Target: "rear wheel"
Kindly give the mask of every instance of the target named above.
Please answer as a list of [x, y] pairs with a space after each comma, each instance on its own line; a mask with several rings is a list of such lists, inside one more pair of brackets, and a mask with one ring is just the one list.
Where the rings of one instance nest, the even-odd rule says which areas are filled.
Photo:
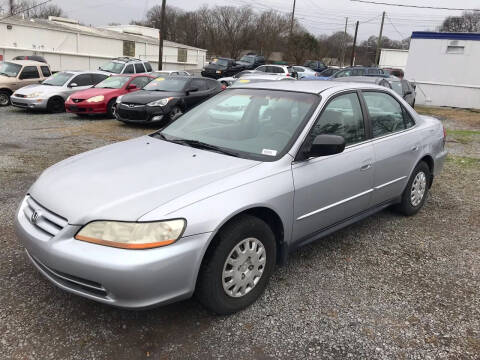
[[218, 314], [228, 314], [236, 312], [252, 304], [263, 292], [274, 269], [276, 260], [276, 246], [275, 237], [269, 226], [262, 220], [249, 215], [243, 215], [227, 225], [217, 235], [213, 248], [209, 249], [202, 264], [196, 290], [196, 297], [206, 308]]
[[47, 110], [52, 113], [57, 113], [64, 112], [65, 110], [64, 100], [62, 98], [58, 97], [50, 98], [47, 104]]
[[107, 107], [107, 115], [110, 117], [115, 118], [116, 106], [116, 99], [112, 99], [108, 102]]
[[421, 161], [415, 168], [412, 174], [402, 195], [401, 203], [396, 206], [396, 209], [401, 213], [408, 216], [416, 214], [423, 206], [427, 197], [430, 179], [431, 179], [430, 168], [425, 162]]
[[0, 106], [6, 106], [10, 104], [10, 93], [6, 91], [0, 91]]

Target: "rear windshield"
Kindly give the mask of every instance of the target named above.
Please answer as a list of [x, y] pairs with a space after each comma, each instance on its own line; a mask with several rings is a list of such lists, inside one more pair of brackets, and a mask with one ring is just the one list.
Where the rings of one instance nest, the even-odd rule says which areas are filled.
[[177, 92], [179, 91], [183, 91], [186, 85], [189, 80], [187, 79], [183, 79], [172, 77], [168, 78], [160, 77], [155, 79], [143, 88], [144, 90], [155, 91], [173, 91]]
[[102, 88], [119, 89], [123, 87], [128, 81], [131, 78], [128, 76], [111, 76], [102, 81], [95, 86], [95, 88]]
[[100, 67], [100, 70], [106, 71], [108, 72], [120, 74], [124, 66], [124, 63], [114, 62], [112, 61]]
[[65, 72], [60, 72], [54, 74], [43, 82], [42, 84], [45, 85], [58, 86], [62, 86], [74, 75], [73, 73]]
[[23, 66], [16, 64], [8, 62], [3, 62], [5, 63], [0, 63], [0, 75], [2, 75], [10, 77], [16, 77]]

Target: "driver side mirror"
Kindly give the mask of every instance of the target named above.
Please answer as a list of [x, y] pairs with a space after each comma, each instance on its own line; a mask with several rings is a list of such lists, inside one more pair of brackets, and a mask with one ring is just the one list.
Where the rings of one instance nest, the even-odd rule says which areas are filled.
[[126, 90], [130, 90], [131, 91], [136, 90], [138, 89], [136, 85], [131, 84], [127, 86]]
[[71, 88], [77, 87], [79, 85], [76, 83], [70, 83], [68, 86]]
[[345, 147], [345, 140], [342, 136], [334, 135], [329, 135], [325, 134], [316, 136], [314, 140], [309, 149], [305, 152], [306, 158], [311, 157], [318, 157], [332, 155], [340, 153], [344, 151]]

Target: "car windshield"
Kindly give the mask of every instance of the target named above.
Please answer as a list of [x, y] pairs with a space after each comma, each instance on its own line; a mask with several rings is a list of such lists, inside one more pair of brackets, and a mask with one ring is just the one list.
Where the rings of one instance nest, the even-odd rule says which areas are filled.
[[228, 61], [224, 59], [214, 59], [210, 62], [213, 64], [219, 65], [222, 66], [228, 66]]
[[391, 81], [390, 83], [393, 90], [398, 94], [402, 96], [403, 96], [403, 94], [402, 85], [400, 81]]
[[155, 91], [174, 91], [176, 92], [183, 91], [189, 79], [173, 78], [175, 77], [169, 78], [160, 77], [155, 79], [143, 88], [144, 90]]
[[101, 70], [113, 73], [120, 74], [124, 66], [124, 63], [118, 62], [114, 62], [112, 61], [100, 67], [100, 71]]
[[62, 86], [74, 75], [73, 73], [65, 72], [60, 72], [54, 74], [43, 82], [42, 84], [45, 85], [58, 86]]
[[319, 99], [319, 95], [296, 92], [278, 91], [256, 89], [232, 89], [221, 93], [194, 108], [160, 131], [156, 135], [168, 141], [187, 141], [204, 144], [213, 147], [235, 153], [242, 157], [265, 160], [274, 160], [285, 153], [306, 119], [312, 112]]
[[254, 63], [254, 58], [255, 57], [246, 55], [244, 56], [239, 60], [241, 61], [249, 63]]
[[5, 63], [0, 63], [0, 75], [2, 75], [10, 77], [16, 77], [20, 71], [22, 67], [21, 65], [8, 62], [3, 62]]
[[95, 86], [95, 88], [102, 88], [119, 89], [121, 88], [129, 81], [130, 77], [126, 76], [112, 76], [107, 78]]

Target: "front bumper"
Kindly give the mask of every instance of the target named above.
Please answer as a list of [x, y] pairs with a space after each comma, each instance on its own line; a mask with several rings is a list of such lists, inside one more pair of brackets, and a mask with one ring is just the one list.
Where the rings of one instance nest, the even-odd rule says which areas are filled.
[[87, 103], [86, 101], [82, 101], [78, 103], [75, 103], [70, 101], [65, 103], [65, 107], [67, 112], [78, 114], [103, 114], [107, 113], [107, 104], [103, 102], [97, 103]]
[[13, 95], [10, 97], [11, 103], [12, 105], [20, 108], [29, 109], [46, 109], [47, 107], [48, 99], [38, 98], [24, 98]]
[[164, 121], [167, 117], [168, 111], [167, 107], [163, 107], [151, 106], [135, 104], [129, 104], [119, 103], [117, 107], [115, 115], [117, 120], [128, 123], [144, 124], [148, 124], [153, 123]]
[[200, 264], [212, 233], [206, 233], [182, 238], [172, 245], [148, 250], [127, 250], [98, 245], [80, 241], [73, 238], [81, 226], [67, 225], [54, 236], [49, 237], [30, 221], [24, 213], [24, 209], [27, 205], [25, 199], [18, 211], [15, 222], [17, 235], [25, 247], [29, 258], [35, 266], [45, 277], [63, 290], [100, 302], [121, 307], [139, 309], [167, 303], [190, 297], [193, 293]]

